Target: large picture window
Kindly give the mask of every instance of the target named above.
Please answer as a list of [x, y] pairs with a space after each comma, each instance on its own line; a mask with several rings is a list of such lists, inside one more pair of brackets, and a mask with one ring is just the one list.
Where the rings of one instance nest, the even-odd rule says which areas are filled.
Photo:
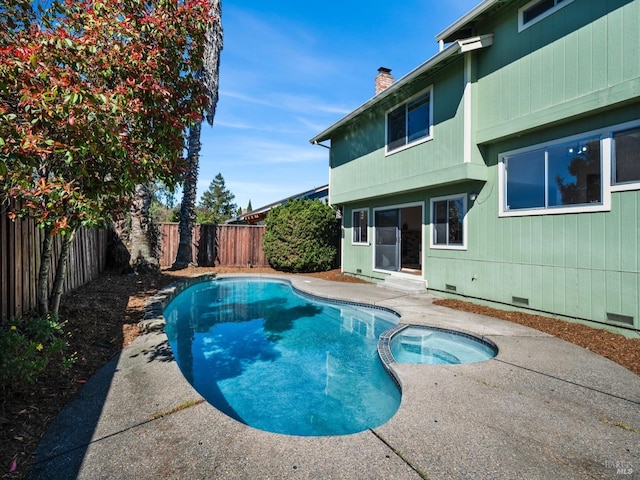
[[368, 244], [368, 210], [354, 210], [353, 213], [352, 232], [353, 230], [352, 239], [352, 244]]
[[618, 191], [640, 189], [640, 120], [608, 127], [604, 129], [535, 146], [527, 147], [500, 155], [500, 216], [529, 215], [607, 211], [611, 208], [611, 191]]
[[431, 128], [432, 124], [431, 117], [431, 105], [432, 89], [430, 89], [388, 112], [387, 117], [387, 154], [418, 142], [423, 141], [431, 137]]
[[465, 248], [465, 236], [466, 195], [455, 196], [432, 199], [431, 203], [432, 217], [432, 238], [431, 244], [432, 248]]
[[506, 185], [506, 210], [546, 208], [597, 203], [602, 203], [602, 167], [599, 138], [586, 138], [580, 140], [556, 145], [541, 149], [512, 155], [505, 159]]

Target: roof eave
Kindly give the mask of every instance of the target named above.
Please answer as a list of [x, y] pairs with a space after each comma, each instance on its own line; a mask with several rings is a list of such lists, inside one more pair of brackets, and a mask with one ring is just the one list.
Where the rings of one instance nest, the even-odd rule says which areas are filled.
[[435, 37], [438, 42], [442, 41], [456, 31], [462, 29], [471, 22], [478, 16], [485, 12], [489, 8], [499, 1], [497, 0], [483, 0], [483, 1], [440, 33]]
[[491, 14], [490, 10], [494, 8], [497, 9], [502, 6], [509, 4], [513, 0], [483, 0], [483, 1], [436, 36], [435, 38], [438, 43], [445, 44], [459, 39], [461, 33], [471, 31], [473, 31], [474, 24], [483, 16]]
[[407, 74], [395, 82], [389, 87], [363, 104], [331, 126], [309, 141], [314, 144], [330, 139], [330, 133], [339, 128], [375, 104], [383, 100], [408, 83], [417, 76], [432, 68], [445, 59], [459, 51], [459, 47], [458, 43], [453, 43]]
[[380, 102], [410, 82], [418, 76], [432, 69], [448, 58], [456, 54], [462, 53], [490, 46], [493, 42], [493, 34], [489, 34], [482, 36], [459, 40], [449, 45], [422, 64], [395, 82], [389, 87], [382, 92], [375, 96], [319, 134], [310, 139], [310, 143], [315, 144], [331, 139], [331, 133], [340, 128], [359, 115], [374, 105]]

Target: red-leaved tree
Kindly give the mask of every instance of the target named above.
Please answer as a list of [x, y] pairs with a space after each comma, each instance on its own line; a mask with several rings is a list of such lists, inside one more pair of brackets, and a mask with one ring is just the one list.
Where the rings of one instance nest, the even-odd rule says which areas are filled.
[[[6, 196], [19, 199], [11, 217], [30, 217], [46, 231], [38, 282], [38, 308], [40, 314], [57, 313], [65, 275], [69, 247], [79, 227], [101, 225], [125, 211], [137, 185], [155, 179], [172, 186], [184, 168], [184, 133], [200, 116], [208, 101], [205, 89], [196, 76], [201, 69], [207, 30], [213, 21], [209, 0], [79, 0], [54, 1], [46, 10], [36, 11], [27, 0], [7, 0], [0, 8], [0, 186]], [[48, 282], [52, 261], [52, 240], [55, 235], [63, 236], [63, 246], [52, 286]]]

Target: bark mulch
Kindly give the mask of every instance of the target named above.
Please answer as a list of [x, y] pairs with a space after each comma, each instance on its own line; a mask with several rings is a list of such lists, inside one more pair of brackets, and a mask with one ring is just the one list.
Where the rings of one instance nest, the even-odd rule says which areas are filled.
[[[0, 392], [0, 479], [26, 479], [31, 459], [38, 442], [55, 416], [73, 399], [87, 379], [136, 338], [139, 333], [137, 324], [143, 317], [143, 308], [148, 297], [180, 277], [209, 272], [226, 273], [233, 272], [278, 273], [268, 268], [239, 269], [203, 268], [189, 268], [181, 271], [163, 271], [157, 274], [135, 275], [123, 275], [118, 272], [108, 271], [92, 282], [64, 295], [60, 310], [60, 318], [64, 321], [71, 352], [77, 352], [77, 362], [68, 371], [52, 365], [34, 385], [15, 386], [11, 391]], [[640, 339], [628, 339], [619, 335], [577, 324], [516, 312], [507, 312], [454, 300], [438, 300], [437, 304], [500, 318], [532, 327], [581, 346], [609, 358], [640, 375]], [[327, 280], [358, 283], [363, 281], [335, 270], [312, 275]]]

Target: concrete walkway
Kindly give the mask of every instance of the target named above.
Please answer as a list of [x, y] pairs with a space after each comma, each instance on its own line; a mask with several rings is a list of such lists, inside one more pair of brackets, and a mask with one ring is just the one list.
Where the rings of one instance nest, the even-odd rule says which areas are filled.
[[640, 479], [640, 377], [602, 357], [548, 335], [517, 324], [431, 305], [433, 297], [427, 294], [409, 295], [367, 284], [334, 283], [307, 277], [285, 276], [299, 289], [318, 295], [385, 306], [400, 312], [402, 322], [446, 327], [488, 337], [500, 348], [497, 358], [478, 364], [447, 366], [394, 364], [403, 387], [401, 408], [391, 420], [380, 427], [357, 434], [337, 437], [297, 437], [263, 432], [234, 421], [203, 401], [185, 379], [174, 361], [164, 333], [142, 335], [85, 384], [80, 396], [59, 415], [39, 445], [31, 477], [35, 479], [476, 479]]

